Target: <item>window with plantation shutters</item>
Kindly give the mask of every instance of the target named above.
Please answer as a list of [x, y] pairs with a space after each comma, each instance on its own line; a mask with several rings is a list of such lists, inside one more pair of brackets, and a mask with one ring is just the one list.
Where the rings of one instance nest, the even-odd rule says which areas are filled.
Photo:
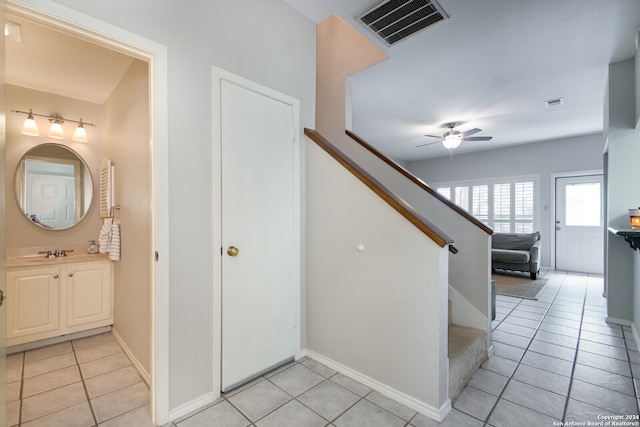
[[445, 197], [449, 200], [451, 199], [451, 192], [449, 187], [440, 187], [442, 188], [438, 188], [437, 191], [439, 193]]
[[472, 207], [471, 214], [478, 219], [484, 223], [488, 225], [489, 215], [489, 186], [485, 184], [483, 185], [472, 185]]
[[455, 198], [454, 203], [466, 210], [469, 211], [469, 188], [465, 186], [456, 186], [455, 189]]
[[440, 184], [432, 185], [438, 192], [464, 209], [497, 232], [512, 233], [527, 233], [534, 232], [537, 228], [535, 213], [536, 189], [536, 177], [519, 177], [517, 178], [507, 178], [486, 182]]
[[510, 232], [511, 212], [511, 193], [510, 189], [511, 185], [509, 183], [493, 184], [493, 229], [498, 232]]
[[533, 182], [529, 181], [525, 181], [523, 182], [516, 182], [513, 184], [514, 190], [514, 213], [513, 217], [514, 227], [514, 231], [520, 233], [529, 233], [533, 232], [534, 206], [534, 189]]

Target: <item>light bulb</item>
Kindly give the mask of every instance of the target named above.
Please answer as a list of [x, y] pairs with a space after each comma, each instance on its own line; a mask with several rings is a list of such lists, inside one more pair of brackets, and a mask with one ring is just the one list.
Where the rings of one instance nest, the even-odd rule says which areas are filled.
[[61, 123], [58, 119], [55, 119], [51, 124], [48, 136], [51, 138], [58, 139], [64, 139], [64, 135]]
[[82, 119], [80, 119], [80, 123], [76, 129], [75, 131], [72, 139], [75, 141], [82, 142], [88, 142], [86, 131], [86, 130], [83, 125]]
[[30, 136], [39, 136], [39, 131], [31, 110], [30, 110], [29, 114], [23, 125], [21, 132], [22, 134]]
[[457, 147], [461, 144], [461, 138], [460, 134], [448, 134], [450, 135], [446, 135], [442, 142], [443, 142], [444, 147], [448, 149], [453, 149]]

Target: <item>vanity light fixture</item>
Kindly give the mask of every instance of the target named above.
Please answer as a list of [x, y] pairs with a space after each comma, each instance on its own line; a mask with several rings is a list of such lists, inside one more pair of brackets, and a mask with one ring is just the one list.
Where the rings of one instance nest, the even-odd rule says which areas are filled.
[[96, 124], [84, 122], [82, 119], [78, 120], [67, 119], [57, 114], [47, 115], [35, 113], [34, 114], [30, 108], [29, 112], [17, 110], [11, 110], [14, 112], [21, 114], [27, 114], [27, 118], [24, 123], [21, 132], [22, 134], [32, 136], [39, 136], [39, 131], [34, 116], [47, 118], [51, 123], [48, 135], [51, 138], [60, 139], [64, 139], [64, 133], [62, 125], [65, 121], [70, 122], [77, 123], [78, 125], [72, 138], [74, 141], [83, 142], [88, 142], [85, 126], [91, 126], [96, 127]]
[[50, 138], [59, 139], [64, 139], [64, 134], [62, 126], [63, 121], [59, 115], [55, 114], [52, 118], [48, 118], [51, 123], [48, 135]]
[[30, 110], [28, 114], [28, 116], [23, 125], [21, 132], [22, 134], [32, 136], [39, 136], [39, 131], [31, 110]]
[[74, 141], [83, 142], [88, 142], [86, 130], [83, 123], [82, 118], [80, 118], [80, 122], [78, 126], [75, 130], [74, 134], [72, 138]]

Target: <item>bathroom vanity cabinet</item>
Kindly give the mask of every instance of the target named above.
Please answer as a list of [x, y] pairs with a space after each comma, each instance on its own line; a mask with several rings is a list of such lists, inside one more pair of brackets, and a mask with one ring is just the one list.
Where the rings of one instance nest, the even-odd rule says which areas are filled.
[[11, 346], [109, 325], [113, 324], [113, 282], [112, 263], [109, 259], [83, 262], [60, 262], [55, 264], [8, 267], [6, 279], [7, 292], [6, 311], [7, 338], [6, 345]]

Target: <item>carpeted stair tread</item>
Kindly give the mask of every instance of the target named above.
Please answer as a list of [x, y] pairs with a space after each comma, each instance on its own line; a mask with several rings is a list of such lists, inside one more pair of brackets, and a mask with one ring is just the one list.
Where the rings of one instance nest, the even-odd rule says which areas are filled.
[[485, 346], [485, 341], [486, 333], [481, 330], [453, 324], [449, 325], [448, 338], [449, 374], [449, 391], [450, 397], [454, 402], [479, 368], [487, 360], [487, 354]]

